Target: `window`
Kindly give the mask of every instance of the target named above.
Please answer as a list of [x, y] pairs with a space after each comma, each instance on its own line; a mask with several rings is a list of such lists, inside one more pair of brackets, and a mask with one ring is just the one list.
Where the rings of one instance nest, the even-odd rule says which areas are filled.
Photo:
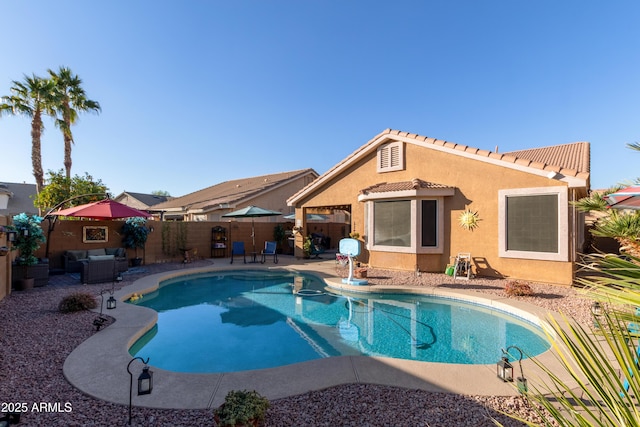
[[374, 234], [373, 239], [374, 245], [411, 247], [411, 203], [408, 199], [398, 201], [382, 201], [374, 202]]
[[395, 171], [404, 169], [404, 159], [403, 146], [401, 142], [394, 142], [392, 143], [385, 144], [379, 147], [377, 153], [377, 171], [382, 172]]
[[437, 246], [437, 231], [438, 227], [437, 214], [437, 200], [421, 200], [422, 207], [421, 224], [422, 233], [421, 231], [421, 247], [433, 247]]
[[546, 187], [538, 188], [511, 190], [500, 190], [499, 195], [499, 252], [502, 257], [549, 260], [568, 261], [567, 187]]
[[392, 252], [421, 253], [442, 253], [443, 222], [441, 219], [443, 215], [444, 205], [441, 197], [430, 199], [390, 200], [378, 200], [367, 203], [365, 213], [368, 219], [366, 229], [373, 230], [368, 248], [374, 250]]

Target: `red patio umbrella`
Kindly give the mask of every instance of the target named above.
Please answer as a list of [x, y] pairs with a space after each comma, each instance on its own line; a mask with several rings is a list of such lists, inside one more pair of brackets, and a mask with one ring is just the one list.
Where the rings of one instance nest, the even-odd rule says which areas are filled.
[[105, 220], [121, 218], [138, 217], [150, 218], [152, 216], [149, 213], [135, 209], [110, 199], [107, 199], [73, 207], [53, 212], [48, 215], [80, 217]]
[[607, 195], [606, 197], [610, 208], [619, 209], [627, 209], [640, 210], [640, 186], [630, 186]]

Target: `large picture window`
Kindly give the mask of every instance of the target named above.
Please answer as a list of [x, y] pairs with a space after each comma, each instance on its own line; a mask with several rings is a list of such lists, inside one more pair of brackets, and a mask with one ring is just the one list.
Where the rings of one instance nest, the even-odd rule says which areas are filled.
[[400, 200], [398, 201], [380, 201], [374, 202], [374, 245], [411, 247], [411, 201], [407, 200]]
[[408, 199], [377, 200], [368, 202], [364, 212], [368, 219], [368, 230], [373, 230], [368, 241], [368, 248], [374, 250], [393, 252], [420, 253], [442, 253], [443, 203], [442, 198], [437, 197], [432, 199]]
[[538, 188], [511, 190], [500, 190], [499, 195], [499, 221], [500, 225], [499, 248], [500, 256], [504, 257], [534, 259], [566, 261], [568, 257], [567, 187]]

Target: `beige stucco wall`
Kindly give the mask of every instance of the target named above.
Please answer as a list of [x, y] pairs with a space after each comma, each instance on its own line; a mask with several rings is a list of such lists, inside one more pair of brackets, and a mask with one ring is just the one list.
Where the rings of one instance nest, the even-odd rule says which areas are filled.
[[[565, 182], [501, 166], [451, 153], [423, 147], [410, 143], [405, 143], [405, 169], [401, 171], [378, 173], [376, 169], [376, 149], [369, 153], [338, 176], [298, 203], [297, 208], [316, 207], [325, 205], [348, 204], [352, 205], [352, 228], [364, 236], [364, 203], [357, 200], [360, 190], [375, 184], [408, 181], [416, 178], [456, 188], [454, 196], [444, 198], [444, 246], [442, 254], [415, 254], [384, 252], [365, 252], [359, 259], [374, 267], [443, 272], [451, 257], [460, 252], [470, 252], [474, 261], [474, 269], [479, 275], [508, 277], [552, 283], [569, 284], [573, 281], [573, 262], [542, 261], [526, 259], [502, 258], [498, 256], [498, 235], [499, 231], [498, 216], [498, 191], [504, 189], [561, 186], [567, 186]], [[478, 212], [481, 221], [479, 227], [473, 231], [466, 230], [458, 225], [458, 216], [467, 208]], [[570, 243], [569, 252], [575, 250]], [[297, 217], [302, 218], [301, 208]], [[569, 190], [569, 200], [573, 193]], [[570, 217], [569, 224], [573, 223]]]

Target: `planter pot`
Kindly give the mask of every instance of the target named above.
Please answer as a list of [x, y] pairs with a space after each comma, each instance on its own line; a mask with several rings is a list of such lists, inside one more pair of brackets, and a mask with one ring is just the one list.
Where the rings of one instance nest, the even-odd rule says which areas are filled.
[[131, 262], [132, 267], [136, 267], [142, 265], [142, 258], [133, 258], [132, 257]]
[[35, 281], [35, 278], [22, 278], [24, 279], [20, 279], [17, 283], [17, 290], [21, 291], [33, 289]]

